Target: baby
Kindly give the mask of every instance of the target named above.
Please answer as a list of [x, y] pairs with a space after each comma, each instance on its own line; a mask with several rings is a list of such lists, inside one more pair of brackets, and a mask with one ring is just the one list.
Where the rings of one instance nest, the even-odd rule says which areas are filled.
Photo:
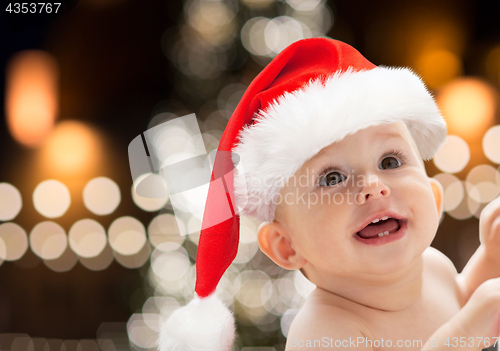
[[[477, 350], [494, 344], [499, 336], [500, 306], [500, 280], [496, 279], [481, 283], [500, 274], [500, 199], [495, 200], [483, 212], [481, 218], [481, 246], [462, 274], [458, 274], [450, 260], [430, 245], [438, 228], [442, 198], [441, 187], [434, 179], [428, 178], [416, 145], [404, 122], [396, 122], [391, 124], [369, 127], [328, 146], [303, 165], [281, 191], [283, 198], [314, 194], [321, 200], [306, 202], [283, 202], [278, 204], [274, 221], [261, 224], [258, 235], [260, 248], [275, 262], [285, 269], [300, 269], [316, 287], [293, 322], [287, 340], [287, 350], [347, 349], [364, 350], [389, 350], [394, 348], [412, 350], [439, 350], [452, 349]], [[295, 180], [306, 175], [309, 182], [301, 185]]]
[[446, 137], [446, 126], [432, 97], [418, 77], [408, 70], [376, 67], [347, 44], [327, 38], [313, 38], [296, 42], [281, 52], [250, 84], [233, 114], [221, 138], [212, 174], [197, 254], [195, 298], [186, 306], [176, 311], [162, 327], [159, 340], [161, 351], [229, 351], [234, 337], [234, 323], [231, 314], [215, 296], [217, 284], [237, 253], [240, 212], [263, 220], [258, 232], [259, 247], [278, 265], [287, 269], [300, 269], [316, 287], [292, 323], [287, 342], [286, 350], [450, 350], [480, 350], [494, 344], [500, 333], [500, 279], [491, 279], [500, 276], [500, 199], [493, 201], [481, 214], [481, 245], [462, 273], [458, 274], [449, 259], [429, 246], [435, 236], [442, 210], [442, 189], [438, 182], [426, 176], [423, 160], [431, 159]]

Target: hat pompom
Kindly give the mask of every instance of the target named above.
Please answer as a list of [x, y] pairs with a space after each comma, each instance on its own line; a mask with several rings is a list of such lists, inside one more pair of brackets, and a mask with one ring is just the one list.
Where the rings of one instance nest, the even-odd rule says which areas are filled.
[[176, 310], [167, 320], [162, 326], [159, 338], [159, 351], [230, 351], [232, 347], [235, 335], [235, 323], [233, 315], [229, 309], [218, 299], [215, 293], [210, 294], [212, 295], [202, 298], [197, 296], [187, 305]]

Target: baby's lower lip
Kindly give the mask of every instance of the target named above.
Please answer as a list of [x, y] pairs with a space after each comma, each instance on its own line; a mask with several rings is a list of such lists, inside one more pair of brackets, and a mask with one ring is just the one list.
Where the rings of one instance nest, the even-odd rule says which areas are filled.
[[380, 246], [397, 240], [401, 238], [406, 234], [407, 228], [407, 220], [399, 220], [400, 228], [395, 232], [386, 236], [378, 237], [367, 239], [360, 237], [357, 233], [353, 235], [355, 239], [364, 244], [375, 246]]

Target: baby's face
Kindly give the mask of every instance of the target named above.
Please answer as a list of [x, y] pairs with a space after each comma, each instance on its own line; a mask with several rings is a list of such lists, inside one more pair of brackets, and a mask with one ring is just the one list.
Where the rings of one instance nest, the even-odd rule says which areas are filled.
[[295, 251], [307, 260], [304, 269], [309, 278], [337, 275], [362, 277], [390, 273], [404, 267], [423, 253], [433, 240], [439, 221], [439, 215], [430, 182], [411, 135], [403, 121], [391, 124], [369, 127], [328, 146], [307, 162], [300, 168], [281, 191], [282, 200], [277, 206], [275, 220], [286, 228]]

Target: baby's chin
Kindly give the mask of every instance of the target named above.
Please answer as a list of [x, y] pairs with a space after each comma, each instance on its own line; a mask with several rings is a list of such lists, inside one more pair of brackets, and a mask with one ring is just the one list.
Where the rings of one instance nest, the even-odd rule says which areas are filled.
[[[423, 253], [427, 247], [416, 247], [410, 244], [407, 250], [405, 250], [400, 247], [395, 247], [388, 250], [373, 252], [373, 254], [363, 253], [355, 262], [355, 269], [351, 270], [350, 274], [359, 278], [365, 277], [369, 280], [373, 277], [380, 277], [385, 276], [388, 278], [402, 274], [407, 271], [412, 270], [416, 265], [420, 264]], [[334, 274], [336, 273], [343, 274], [342, 272], [332, 272]]]

